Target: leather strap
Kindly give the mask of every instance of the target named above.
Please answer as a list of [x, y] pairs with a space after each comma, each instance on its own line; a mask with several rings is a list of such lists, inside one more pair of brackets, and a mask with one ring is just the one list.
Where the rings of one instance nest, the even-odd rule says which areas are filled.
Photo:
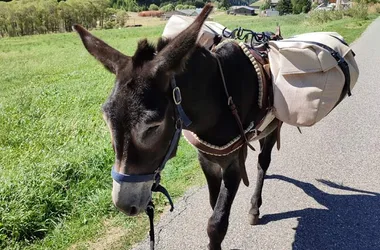
[[269, 93], [268, 93], [270, 89], [269, 86], [271, 86], [271, 77], [268, 60], [262, 56], [254, 49], [250, 48], [249, 50], [251, 54], [259, 64], [258, 65], [262, 76], [263, 92], [262, 105], [262, 109], [266, 111], [272, 104], [269, 102], [268, 97]]
[[[190, 143], [202, 152], [208, 154], [218, 156], [225, 156], [237, 150], [244, 144], [244, 140], [240, 139], [227, 147], [216, 147], [210, 146], [201, 142], [192, 132], [187, 130], [183, 130], [183, 134], [189, 143]], [[249, 139], [250, 135], [254, 135], [254, 133], [249, 131], [246, 135]]]
[[[273, 105], [273, 91], [267, 91], [271, 89], [272, 89], [272, 82], [270, 69], [270, 65], [268, 60], [266, 56], [265, 58], [254, 49], [249, 49], [249, 50], [254, 58], [259, 62], [260, 69], [264, 76], [262, 80], [263, 84], [263, 91], [262, 108], [265, 109], [271, 108]], [[276, 132], [277, 142], [277, 149], [280, 150], [281, 144], [281, 140], [280, 135], [281, 129], [283, 122], [279, 120], [278, 119], [277, 134]], [[280, 35], [281, 37], [280, 31], [278, 26], [279, 37]]]
[[281, 145], [280, 134], [281, 129], [283, 122], [279, 120], [278, 121], [277, 132], [276, 137], [277, 135], [277, 150], [280, 150]]
[[[264, 131], [263, 136], [270, 131], [266, 129], [270, 123], [273, 131], [273, 123], [275, 119], [272, 108], [273, 102], [273, 94], [272, 92], [270, 68], [267, 59], [262, 57], [258, 52], [251, 52], [253, 57], [259, 62], [258, 66], [259, 66], [262, 78], [263, 86], [263, 103], [262, 108], [257, 120], [254, 121], [255, 127], [251, 129], [244, 129], [236, 107], [231, 96], [229, 94], [224, 77], [221, 65], [219, 59], [216, 57], [221, 75], [223, 83], [224, 90], [228, 99], [228, 105], [238, 125], [240, 133], [240, 138], [230, 142], [232, 143], [221, 147], [213, 145], [201, 140], [197, 135], [192, 132], [187, 130], [183, 130], [183, 134], [186, 140], [200, 151], [207, 154], [218, 156], [225, 156], [239, 149], [243, 146], [246, 145], [253, 149], [249, 142], [258, 138], [263, 138], [259, 135]], [[280, 141], [279, 135], [281, 134], [277, 130], [278, 146]], [[242, 175], [246, 172], [245, 169], [241, 169]], [[248, 178], [243, 182], [248, 184]], [[243, 156], [239, 155], [240, 159]]]
[[217, 56], [216, 58], [219, 68], [223, 84], [226, 96], [227, 96], [228, 104], [229, 107], [231, 112], [233, 115], [238, 125], [241, 135], [241, 139], [254, 151], [255, 151], [254, 147], [251, 145], [250, 144], [246, 137], [242, 123], [236, 106], [233, 101], [232, 96], [229, 94], [224, 76], [220, 61]]
[[[243, 141], [245, 145], [249, 146], [253, 151], [255, 151], [254, 147], [250, 144], [246, 136], [237, 108], [234, 103], [231, 95], [229, 95], [229, 94], [224, 76], [220, 61], [218, 57], [216, 55], [215, 59], [216, 58], [219, 68], [224, 88], [228, 101], [228, 105], [238, 125], [241, 135], [241, 139], [239, 140]], [[243, 181], [243, 182], [247, 187], [249, 184], [247, 173], [245, 168], [245, 164], [240, 164], [240, 168], [241, 177]]]

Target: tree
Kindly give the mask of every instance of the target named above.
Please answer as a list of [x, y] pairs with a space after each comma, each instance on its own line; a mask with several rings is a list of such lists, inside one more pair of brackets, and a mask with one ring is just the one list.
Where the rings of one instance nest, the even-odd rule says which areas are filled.
[[136, 1], [137, 0], [125, 0], [126, 6], [125, 5], [125, 10], [130, 11], [137, 11], [138, 7], [138, 5]]
[[149, 9], [150, 10], [159, 10], [159, 7], [155, 4], [150, 4]]
[[96, 28], [98, 21], [102, 27], [104, 18], [106, 17], [105, 10], [109, 5], [109, 0], [68, 0], [64, 1], [50, 0], [13, 0], [15, 1], [8, 2], [0, 1], [0, 36], [15, 36], [37, 34], [42, 34], [52, 32], [67, 31], [71, 31], [71, 26], [75, 23], [79, 23], [88, 28]]
[[292, 13], [293, 6], [292, 5], [291, 0], [279, 0], [277, 5], [276, 8], [279, 12], [280, 16], [281, 15]]
[[292, 0], [293, 10], [293, 14], [299, 14], [303, 12], [304, 13], [306, 13], [310, 11], [311, 7], [311, 1], [309, 0]]
[[270, 9], [271, 5], [270, 4], [270, 0], [265, 0], [264, 2], [260, 7], [261, 11], [262, 10]]
[[126, 4], [124, 0], [111, 0], [110, 2], [110, 6], [114, 8], [123, 9], [125, 9]]
[[229, 0], [221, 0], [219, 6], [219, 8], [223, 8], [228, 9], [231, 5]]
[[118, 12], [117, 10], [116, 17], [116, 21], [115, 19], [117, 26], [122, 27], [124, 27], [127, 22], [127, 21], [129, 17], [126, 11], [124, 10], [119, 10]]
[[205, 4], [204, 2], [200, 0], [196, 0], [194, 3], [195, 7], [198, 8], [203, 8]]
[[163, 6], [160, 8], [161, 11], [166, 12], [174, 11], [175, 9], [174, 5], [172, 4], [168, 4]]

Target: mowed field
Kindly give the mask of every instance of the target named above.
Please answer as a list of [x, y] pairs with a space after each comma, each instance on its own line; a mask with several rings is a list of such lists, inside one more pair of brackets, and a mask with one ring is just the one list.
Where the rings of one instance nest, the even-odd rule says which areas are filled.
[[[75, 33], [65, 33], [0, 39], [0, 249], [126, 249], [146, 235], [148, 231], [148, 222], [144, 215], [132, 218], [125, 217], [113, 207], [110, 194], [112, 185], [110, 170], [114, 158], [109, 135], [101, 114], [101, 105], [105, 101], [113, 86], [114, 76], [108, 72], [89, 55]], [[276, 24], [280, 24], [284, 37], [305, 32], [320, 31], [338, 31], [350, 43], [361, 34], [374, 17], [367, 20], [358, 20], [347, 18], [322, 24], [316, 24], [309, 21], [306, 15], [265, 18], [216, 14], [212, 19], [225, 25], [231, 29], [241, 26], [258, 31], [275, 30]], [[177, 157], [169, 163], [163, 174], [163, 181], [174, 198], [178, 197], [191, 186], [205, 183], [197, 163], [195, 150], [181, 140]], [[94, 31], [94, 34], [128, 55], [132, 55], [139, 39], [146, 37], [154, 43], [163, 31], [164, 23], [152, 18], [144, 20], [150, 24], [137, 28]], [[163, 211], [166, 200], [156, 195], [157, 211]], [[139, 18], [135, 17], [134, 24], [139, 24]]]

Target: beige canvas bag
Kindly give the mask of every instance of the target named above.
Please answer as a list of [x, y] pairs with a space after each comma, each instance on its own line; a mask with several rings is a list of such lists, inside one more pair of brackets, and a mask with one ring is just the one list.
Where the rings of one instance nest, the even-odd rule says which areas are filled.
[[[291, 125], [298, 126], [312, 126], [330, 113], [330, 112], [344, 96], [347, 92], [347, 86], [344, 91], [345, 80], [349, 80], [346, 84], [351, 90], [354, 86], [358, 78], [359, 72], [353, 53], [349, 47], [342, 42], [343, 38], [337, 33], [316, 32], [299, 35], [292, 38], [280, 41], [270, 41], [269, 61], [273, 80], [274, 108], [276, 117], [280, 120]], [[326, 45], [330, 48], [338, 53], [347, 62], [349, 71], [347, 78], [336, 60], [332, 55], [330, 50], [325, 47]], [[341, 98], [342, 89], [344, 92]]]
[[[168, 38], [173, 38], [178, 35], [178, 34], [189, 26], [196, 18], [186, 16], [176, 15], [172, 15], [168, 21], [164, 29], [162, 36]], [[198, 36], [198, 43], [206, 48], [210, 48], [214, 43], [214, 37], [218, 35], [222, 35], [222, 33], [225, 28], [224, 26], [216, 22], [210, 21], [206, 21], [203, 26]], [[227, 28], [225, 31], [229, 33], [230, 32]]]

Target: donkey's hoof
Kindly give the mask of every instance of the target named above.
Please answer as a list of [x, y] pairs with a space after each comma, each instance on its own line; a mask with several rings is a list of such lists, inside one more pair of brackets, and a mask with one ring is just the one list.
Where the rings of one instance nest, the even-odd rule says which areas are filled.
[[208, 244], [208, 250], [221, 250], [221, 245], [219, 244]]
[[254, 215], [250, 214], [249, 213], [248, 218], [250, 225], [255, 225], [259, 224], [259, 215]]

